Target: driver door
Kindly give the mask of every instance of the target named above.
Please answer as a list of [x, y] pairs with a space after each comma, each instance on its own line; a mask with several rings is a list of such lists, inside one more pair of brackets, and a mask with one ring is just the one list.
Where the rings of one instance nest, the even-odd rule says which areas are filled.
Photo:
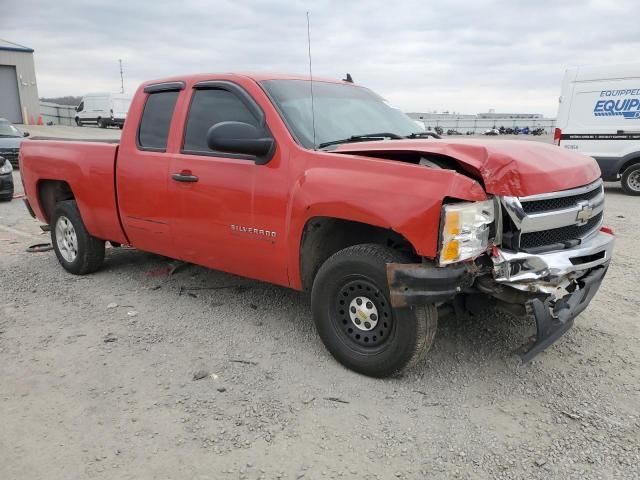
[[259, 108], [247, 94], [237, 86], [226, 82], [207, 82], [194, 88], [185, 123], [183, 145], [179, 152], [172, 155], [169, 168], [169, 196], [174, 213], [170, 222], [172, 239], [181, 257], [198, 264], [236, 274], [281, 284], [288, 284], [286, 265], [275, 253], [284, 248], [284, 232], [286, 213], [286, 194], [277, 199], [272, 197], [275, 186], [285, 187], [284, 172], [277, 152], [267, 165], [256, 165], [254, 156], [211, 151], [207, 144], [207, 133], [210, 127], [220, 122], [235, 121], [258, 125], [260, 121], [257, 114]]

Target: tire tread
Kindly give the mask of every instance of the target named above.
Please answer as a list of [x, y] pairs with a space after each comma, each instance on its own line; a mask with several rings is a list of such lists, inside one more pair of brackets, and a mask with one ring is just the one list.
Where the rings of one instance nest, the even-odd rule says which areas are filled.
[[[87, 230], [83, 222], [75, 200], [66, 200], [57, 203], [52, 228], [52, 240], [56, 254], [62, 266], [71, 273], [78, 275], [83, 275], [95, 272], [101, 267], [104, 261], [105, 253], [105, 242], [90, 235]], [[73, 223], [78, 239], [79, 244], [85, 243], [86, 247], [82, 252], [77, 252], [80, 257], [78, 265], [69, 266], [65, 265], [58, 254], [55, 240], [53, 236], [57, 219], [61, 215], [65, 215]]]
[[[393, 364], [388, 364], [367, 370], [359, 369], [361, 373], [376, 377], [384, 377], [396, 375], [407, 369], [415, 366], [422, 360], [432, 345], [437, 329], [437, 310], [434, 304], [411, 308], [412, 313], [415, 317], [415, 341], [406, 357]], [[319, 270], [314, 281], [312, 292], [312, 301], [317, 296], [317, 280], [324, 281], [324, 277], [330, 270], [344, 261], [359, 257], [368, 257], [385, 265], [389, 263], [408, 263], [412, 262], [405, 254], [389, 247], [377, 244], [358, 244], [344, 249], [337, 252], [326, 260]]]
[[640, 162], [635, 164], [631, 165], [627, 168], [625, 170], [622, 175], [621, 180], [621, 185], [624, 192], [629, 195], [634, 196], [640, 196], [640, 191], [634, 190], [628, 186], [628, 179], [632, 172], [640, 170]]

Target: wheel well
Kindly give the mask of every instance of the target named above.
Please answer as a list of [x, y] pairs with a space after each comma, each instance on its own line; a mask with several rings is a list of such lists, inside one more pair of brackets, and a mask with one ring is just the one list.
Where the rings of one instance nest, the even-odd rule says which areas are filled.
[[310, 290], [314, 279], [320, 267], [330, 256], [339, 251], [350, 246], [366, 243], [373, 243], [391, 247], [418, 259], [419, 257], [411, 243], [401, 235], [391, 230], [358, 222], [328, 217], [315, 217], [308, 220], [302, 233], [300, 253], [300, 270], [303, 289]]
[[619, 172], [620, 175], [622, 175], [626, 169], [636, 164], [640, 164], [640, 157], [634, 157], [623, 164]]
[[61, 201], [74, 199], [75, 198], [72, 190], [67, 182], [58, 180], [41, 180], [38, 185], [38, 198], [43, 213], [48, 223], [51, 221], [56, 204]]

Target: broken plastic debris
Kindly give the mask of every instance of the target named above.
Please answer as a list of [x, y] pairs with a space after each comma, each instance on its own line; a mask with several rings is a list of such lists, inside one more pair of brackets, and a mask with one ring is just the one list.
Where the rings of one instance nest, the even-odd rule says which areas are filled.
[[40, 244], [36, 244], [29, 246], [26, 250], [27, 252], [32, 253], [46, 252], [52, 250], [53, 248], [52, 244], [50, 243], [42, 243]]

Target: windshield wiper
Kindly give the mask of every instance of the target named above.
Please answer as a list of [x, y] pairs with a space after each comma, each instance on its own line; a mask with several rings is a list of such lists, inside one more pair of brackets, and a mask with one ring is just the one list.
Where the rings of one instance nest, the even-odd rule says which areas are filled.
[[374, 133], [370, 134], [354, 135], [348, 138], [326, 142], [320, 143], [317, 148], [323, 149], [328, 146], [340, 144], [356, 142], [370, 140], [384, 140], [385, 138], [394, 139], [402, 139], [406, 137], [393, 133], [385, 132], [381, 133]]
[[441, 139], [442, 137], [434, 132], [424, 131], [422, 132], [416, 132], [412, 133], [405, 138], [412, 139], [416, 139], [430, 137], [434, 138]]

